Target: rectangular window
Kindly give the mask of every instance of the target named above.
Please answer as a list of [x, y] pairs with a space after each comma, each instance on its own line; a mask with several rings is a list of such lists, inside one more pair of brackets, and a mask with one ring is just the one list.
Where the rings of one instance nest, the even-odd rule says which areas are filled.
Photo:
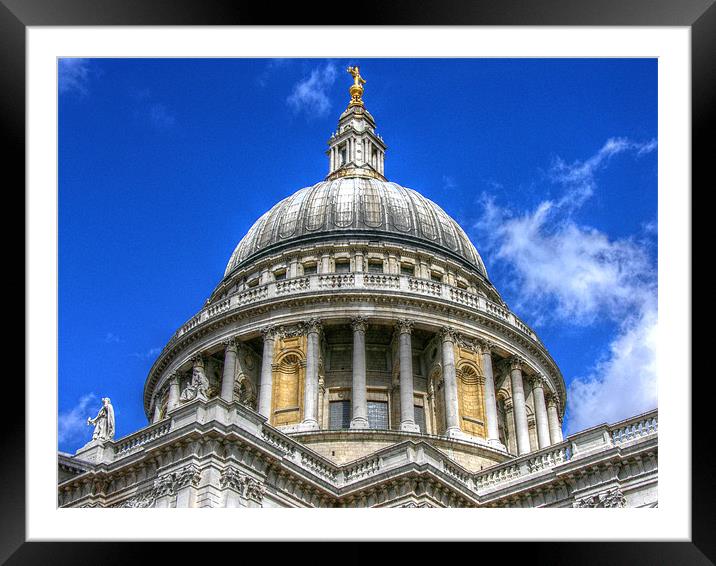
[[318, 264], [315, 263], [311, 264], [304, 264], [303, 268], [303, 272], [305, 276], [316, 274], [317, 272], [317, 265]]
[[419, 426], [421, 433], [426, 433], [425, 416], [425, 412], [424, 407], [414, 406], [415, 419], [415, 423]]
[[401, 274], [404, 275], [414, 276], [415, 270], [413, 265], [407, 264], [401, 264]]
[[335, 266], [335, 272], [338, 273], [346, 273], [350, 272], [350, 262], [347, 260], [342, 260], [340, 261], [336, 261]]
[[276, 281], [286, 280], [286, 270], [281, 270], [283, 271], [278, 271], [274, 273], [274, 277]]
[[256, 278], [252, 279], [251, 280], [247, 282], [247, 287], [254, 287], [258, 285], [259, 279], [257, 276]]
[[329, 404], [329, 429], [334, 430], [348, 429], [350, 426], [351, 414], [351, 406], [350, 401], [338, 400], [340, 401], [331, 401]]
[[431, 280], [435, 282], [442, 282], [442, 276], [440, 273], [436, 272], [431, 272]]
[[369, 427], [371, 429], [388, 429], [389, 425], [388, 414], [388, 403], [380, 401], [368, 401], [367, 404]]
[[383, 273], [384, 270], [382, 261], [370, 260], [369, 259], [368, 266], [368, 272], [371, 273]]

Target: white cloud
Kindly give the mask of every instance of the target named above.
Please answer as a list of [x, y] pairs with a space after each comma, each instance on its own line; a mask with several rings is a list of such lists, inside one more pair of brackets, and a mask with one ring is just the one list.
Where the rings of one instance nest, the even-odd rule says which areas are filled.
[[58, 87], [60, 93], [74, 92], [84, 95], [88, 94], [87, 85], [90, 75], [90, 64], [89, 60], [80, 58], [60, 58], [58, 61]]
[[657, 407], [657, 314], [655, 302], [643, 311], [637, 319], [629, 321], [610, 345], [608, 358], [596, 364], [588, 376], [575, 378], [569, 385], [568, 398], [569, 417], [567, 431], [570, 434], [602, 422], [612, 423]]
[[[494, 259], [503, 260], [508, 268], [515, 295], [520, 297], [515, 310], [525, 314], [538, 324], [551, 323], [583, 326], [607, 320], [615, 325], [617, 334], [602, 357], [585, 376], [571, 380], [568, 400], [570, 433], [604, 421], [612, 422], [656, 407], [656, 267], [650, 257], [648, 245], [636, 238], [611, 239], [608, 235], [593, 228], [576, 224], [571, 215], [597, 190], [596, 171], [605, 167], [611, 156], [628, 151], [640, 156], [656, 149], [656, 142], [636, 143], [624, 138], [611, 138], [593, 157], [567, 165], [558, 158], [552, 167], [550, 178], [564, 187], [564, 195], [556, 201], [543, 201], [532, 210], [518, 215], [485, 197], [482, 217], [476, 226]], [[655, 227], [646, 225], [646, 237], [654, 237]]]
[[69, 410], [60, 412], [58, 416], [58, 439], [59, 443], [63, 443], [78, 439], [83, 436], [87, 436], [86, 431], [92, 431], [87, 425], [87, 418], [94, 416], [88, 406], [98, 400], [94, 393], [90, 393], [81, 397], [77, 404]]
[[295, 84], [292, 92], [287, 99], [288, 105], [297, 113], [305, 113], [309, 118], [325, 116], [329, 112], [331, 105], [327, 92], [328, 88], [333, 84], [336, 78], [336, 68], [334, 64], [330, 63], [322, 67], [314, 69], [311, 73], [309, 77]]

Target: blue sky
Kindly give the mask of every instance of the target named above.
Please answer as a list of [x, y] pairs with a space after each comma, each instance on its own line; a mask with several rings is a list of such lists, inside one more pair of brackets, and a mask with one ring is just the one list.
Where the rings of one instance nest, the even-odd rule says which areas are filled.
[[59, 449], [73, 452], [92, 437], [85, 420], [96, 413], [102, 396], [110, 396], [116, 412], [118, 438], [146, 425], [141, 399], [144, 380], [157, 354], [176, 329], [198, 311], [218, 281], [235, 246], [257, 217], [280, 199], [323, 178], [327, 174], [326, 142], [348, 100], [348, 64], [359, 64], [366, 81], [364, 99], [388, 145], [386, 177], [430, 197], [460, 222], [482, 255], [492, 280], [510, 306], [537, 331], [563, 372], [569, 389], [567, 433], [656, 407], [657, 61], [633, 59], [372, 59], [354, 60], [294, 59], [67, 59], [59, 61]]

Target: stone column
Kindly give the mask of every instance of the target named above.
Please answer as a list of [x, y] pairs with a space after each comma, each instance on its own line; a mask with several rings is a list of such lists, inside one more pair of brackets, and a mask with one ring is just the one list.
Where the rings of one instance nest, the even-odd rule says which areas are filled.
[[223, 369], [221, 391], [221, 398], [228, 402], [232, 402], [234, 397], [235, 374], [238, 348], [234, 338], [231, 338], [224, 341], [225, 351], [224, 365]]
[[403, 319], [398, 321], [397, 325], [399, 336], [399, 358], [400, 380], [400, 428], [403, 431], [414, 432], [420, 432], [419, 426], [415, 422], [414, 399], [414, 393], [411, 337], [413, 325], [413, 321]]
[[550, 436], [544, 392], [544, 380], [540, 375], [535, 375], [532, 380], [533, 393], [535, 409], [535, 416], [538, 442], [539, 448], [547, 448], [550, 444]]
[[551, 444], [556, 444], [562, 442], [563, 440], [561, 424], [559, 419], [558, 408], [559, 400], [553, 393], [547, 401], [547, 411]]
[[301, 426], [302, 429], [309, 430], [317, 430], [320, 428], [318, 422], [318, 401], [319, 379], [318, 373], [319, 359], [319, 337], [321, 329], [321, 322], [314, 318], [309, 320], [306, 327], [307, 333], [306, 372], [305, 378], [304, 395], [304, 417]]
[[178, 406], [180, 395], [180, 375], [178, 372], [174, 372], [170, 377], [170, 384], [169, 391], [167, 413], [173, 409]]
[[454, 350], [454, 345], [457, 335], [455, 330], [446, 326], [441, 330], [442, 346], [442, 369], [445, 407], [446, 427], [445, 436], [462, 436], [459, 424], [459, 413], [458, 402], [457, 381]]
[[367, 320], [362, 317], [357, 317], [351, 320], [353, 331], [353, 359], [352, 392], [352, 419], [350, 423], [350, 429], [363, 429], [369, 427], [367, 415], [366, 365], [365, 335], [367, 324]]
[[161, 394], [156, 394], [155, 397], [153, 416], [152, 423], [155, 423], [159, 421], [161, 417], [160, 418], [161, 408]]
[[491, 351], [494, 345], [488, 341], [482, 341], [481, 348], [483, 373], [485, 378], [485, 400], [487, 432], [487, 439], [489, 443], [504, 448], [501, 443], [499, 437], [497, 406]]
[[515, 356], [511, 362], [511, 372], [510, 374], [511, 380], [513, 407], [513, 413], [515, 421], [518, 451], [519, 455], [525, 454], [530, 452], [530, 447], [529, 434], [522, 373], [523, 360]]
[[258, 412], [270, 419], [272, 395], [272, 376], [273, 355], [274, 351], [275, 331], [274, 327], [267, 327], [261, 330], [263, 337], [263, 354], [260, 380]]

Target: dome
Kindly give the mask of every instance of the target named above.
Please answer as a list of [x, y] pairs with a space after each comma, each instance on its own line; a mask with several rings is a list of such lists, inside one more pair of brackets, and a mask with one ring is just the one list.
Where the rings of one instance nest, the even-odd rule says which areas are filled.
[[300, 190], [279, 202], [257, 220], [235, 249], [228, 263], [225, 274], [262, 255], [302, 241], [316, 243], [323, 239], [335, 241], [335, 237], [372, 237], [418, 245], [446, 255], [474, 269], [487, 279], [485, 266], [478, 252], [458, 223], [436, 204], [416, 191], [391, 182], [366, 177], [344, 177], [332, 180], [326, 180]]

